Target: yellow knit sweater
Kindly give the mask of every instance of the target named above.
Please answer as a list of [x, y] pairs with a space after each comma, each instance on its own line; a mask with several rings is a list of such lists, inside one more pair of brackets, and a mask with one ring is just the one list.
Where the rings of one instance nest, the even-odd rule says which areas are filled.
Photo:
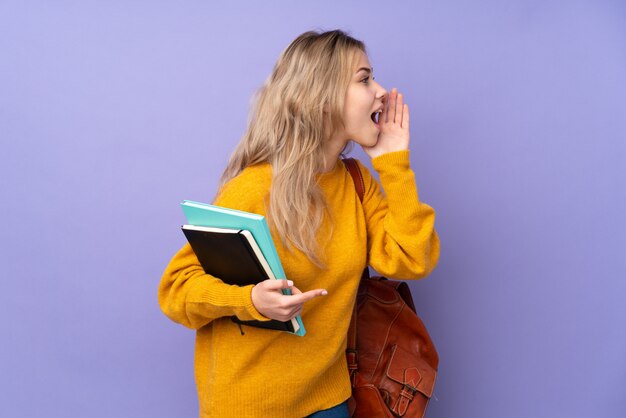
[[[292, 254], [283, 248], [278, 237], [273, 237], [286, 274], [302, 292], [323, 287], [329, 294], [305, 303], [301, 316], [307, 332], [303, 338], [288, 333], [244, 326], [245, 335], [229, 317], [235, 315], [242, 319], [268, 320], [254, 308], [251, 298], [252, 286], [240, 287], [225, 284], [215, 277], [205, 274], [189, 245], [185, 244], [167, 266], [159, 286], [158, 299], [163, 312], [175, 322], [196, 330], [195, 371], [201, 417], [228, 417], [299, 418], [340, 403], [350, 397], [351, 390], [345, 358], [346, 337], [360, 276], [367, 263], [380, 273], [391, 278], [407, 280], [425, 277], [436, 267], [440, 250], [439, 240], [434, 228], [435, 214], [431, 207], [419, 201], [413, 172], [409, 165], [409, 151], [399, 151], [378, 156], [371, 161], [379, 175], [385, 194], [366, 167], [359, 163], [365, 182], [365, 200], [360, 203], [351, 177], [340, 159], [332, 171], [318, 175], [318, 182], [328, 203], [334, 223], [333, 239], [327, 240], [330, 229], [329, 219], [325, 218], [317, 236], [326, 252], [327, 271], [317, 268], [296, 248]], [[270, 188], [272, 173], [270, 164], [259, 164], [247, 168], [224, 186], [214, 204], [265, 215], [264, 199]]]

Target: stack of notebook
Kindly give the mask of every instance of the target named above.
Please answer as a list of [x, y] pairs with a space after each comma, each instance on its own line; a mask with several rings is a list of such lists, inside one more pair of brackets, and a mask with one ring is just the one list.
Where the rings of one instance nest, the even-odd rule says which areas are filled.
[[[264, 217], [260, 215], [202, 203], [185, 200], [181, 204], [188, 223], [182, 229], [205, 272], [229, 284], [243, 286], [257, 283], [269, 279], [285, 280], [285, 274], [268, 227]], [[289, 321], [242, 321], [233, 315], [232, 320], [240, 324], [288, 332], [301, 336], [306, 332], [299, 315]], [[290, 294], [290, 289], [283, 289], [283, 294]]]

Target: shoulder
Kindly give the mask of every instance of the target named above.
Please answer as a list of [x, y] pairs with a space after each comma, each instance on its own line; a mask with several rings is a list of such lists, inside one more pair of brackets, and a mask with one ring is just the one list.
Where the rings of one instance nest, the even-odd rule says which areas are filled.
[[364, 179], [371, 179], [372, 175], [370, 169], [361, 161], [357, 159], [353, 159], [357, 162], [359, 169], [359, 170]]
[[350, 172], [350, 160], [354, 161], [358, 168], [358, 173], [363, 179], [366, 184], [372, 177], [372, 175], [369, 169], [363, 162], [356, 158], [352, 157], [346, 158], [341, 160], [345, 168], [350, 174], [351, 177], [352, 175]]
[[377, 186], [378, 182], [376, 178], [372, 173], [368, 166], [358, 159], [354, 158], [358, 166], [360, 175], [362, 179], [365, 190], [366, 196], [369, 190], [373, 187]]
[[257, 213], [265, 213], [265, 209], [264, 202], [269, 193], [272, 179], [272, 171], [270, 163], [261, 163], [247, 167], [235, 177], [230, 180], [220, 189], [216, 198], [214, 204], [220, 206]]
[[[364, 195], [361, 203], [366, 210], [371, 207], [375, 208], [379, 206], [382, 200], [383, 194], [382, 196], [380, 184], [376, 178], [365, 164], [356, 158], [352, 158], [357, 164], [359, 171], [360, 179], [356, 179], [357, 183], [362, 181]], [[348, 163], [344, 161], [347, 169]], [[348, 173], [348, 177], [352, 177], [352, 175]], [[349, 183], [352, 184], [352, 181]]]

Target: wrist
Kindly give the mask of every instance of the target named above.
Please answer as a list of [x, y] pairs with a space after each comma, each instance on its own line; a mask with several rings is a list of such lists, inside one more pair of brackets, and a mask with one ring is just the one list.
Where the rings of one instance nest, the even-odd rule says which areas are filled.
[[365, 149], [365, 152], [369, 155], [371, 159], [377, 158], [383, 155], [399, 152], [408, 151], [409, 149], [408, 147], [394, 148], [382, 148], [371, 147], [373, 148]]
[[250, 295], [250, 299], [249, 312], [253, 317], [254, 319], [263, 321], [271, 319], [259, 309], [260, 307], [258, 293], [258, 284], [251, 286]]
[[398, 151], [382, 154], [372, 159], [372, 166], [378, 173], [383, 172], [400, 170], [401, 171], [410, 170], [410, 162], [409, 153], [408, 149], [403, 151]]

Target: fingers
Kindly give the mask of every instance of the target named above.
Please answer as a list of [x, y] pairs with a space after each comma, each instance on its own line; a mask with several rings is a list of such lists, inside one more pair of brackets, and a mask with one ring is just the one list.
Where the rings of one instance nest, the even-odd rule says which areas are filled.
[[268, 290], [278, 290], [291, 287], [293, 286], [293, 281], [289, 280], [281, 280], [269, 279], [262, 282], [261, 283], [264, 288]]
[[409, 109], [407, 104], [404, 104], [403, 111], [402, 128], [408, 131], [409, 129]]
[[401, 125], [402, 124], [403, 112], [404, 105], [403, 101], [403, 97], [402, 93], [397, 95], [396, 106], [396, 113], [395, 122]]
[[[290, 320], [301, 313], [304, 304], [314, 298], [329, 293], [324, 289], [317, 289], [302, 293], [301, 290], [294, 286], [292, 280], [281, 280], [269, 279], [259, 283], [252, 288], [251, 295], [252, 303], [260, 313], [269, 318], [284, 321]], [[288, 287], [291, 288], [291, 295], [284, 295], [281, 290]]]
[[301, 292], [296, 286], [292, 286], [292, 295], [301, 294], [302, 294], [302, 290]]
[[297, 287], [293, 286], [292, 289], [292, 295], [288, 296], [281, 296], [280, 298], [279, 308], [277, 309], [278, 319], [285, 321], [290, 320], [301, 314], [304, 303], [316, 297], [327, 294], [326, 289], [318, 289], [306, 292], [300, 291]]
[[397, 88], [393, 88], [387, 99], [384, 104], [383, 114], [384, 118], [383, 121], [390, 123], [396, 123], [403, 127], [404, 127], [404, 118], [407, 117], [408, 119], [408, 106], [404, 102], [404, 95], [398, 92]]
[[396, 113], [397, 89], [395, 88], [394, 88], [393, 88], [389, 96], [388, 107], [387, 122], [390, 123], [395, 123]]
[[319, 296], [324, 296], [329, 293], [324, 289], [317, 289], [309, 291], [303, 293], [298, 290], [299, 293], [293, 292], [292, 296], [287, 296], [286, 298], [284, 307], [290, 307], [294, 306], [301, 305]]
[[379, 123], [383, 124], [387, 123], [388, 119], [388, 113], [390, 97], [390, 94], [388, 94], [384, 97], [383, 104], [383, 109], [379, 119]]

